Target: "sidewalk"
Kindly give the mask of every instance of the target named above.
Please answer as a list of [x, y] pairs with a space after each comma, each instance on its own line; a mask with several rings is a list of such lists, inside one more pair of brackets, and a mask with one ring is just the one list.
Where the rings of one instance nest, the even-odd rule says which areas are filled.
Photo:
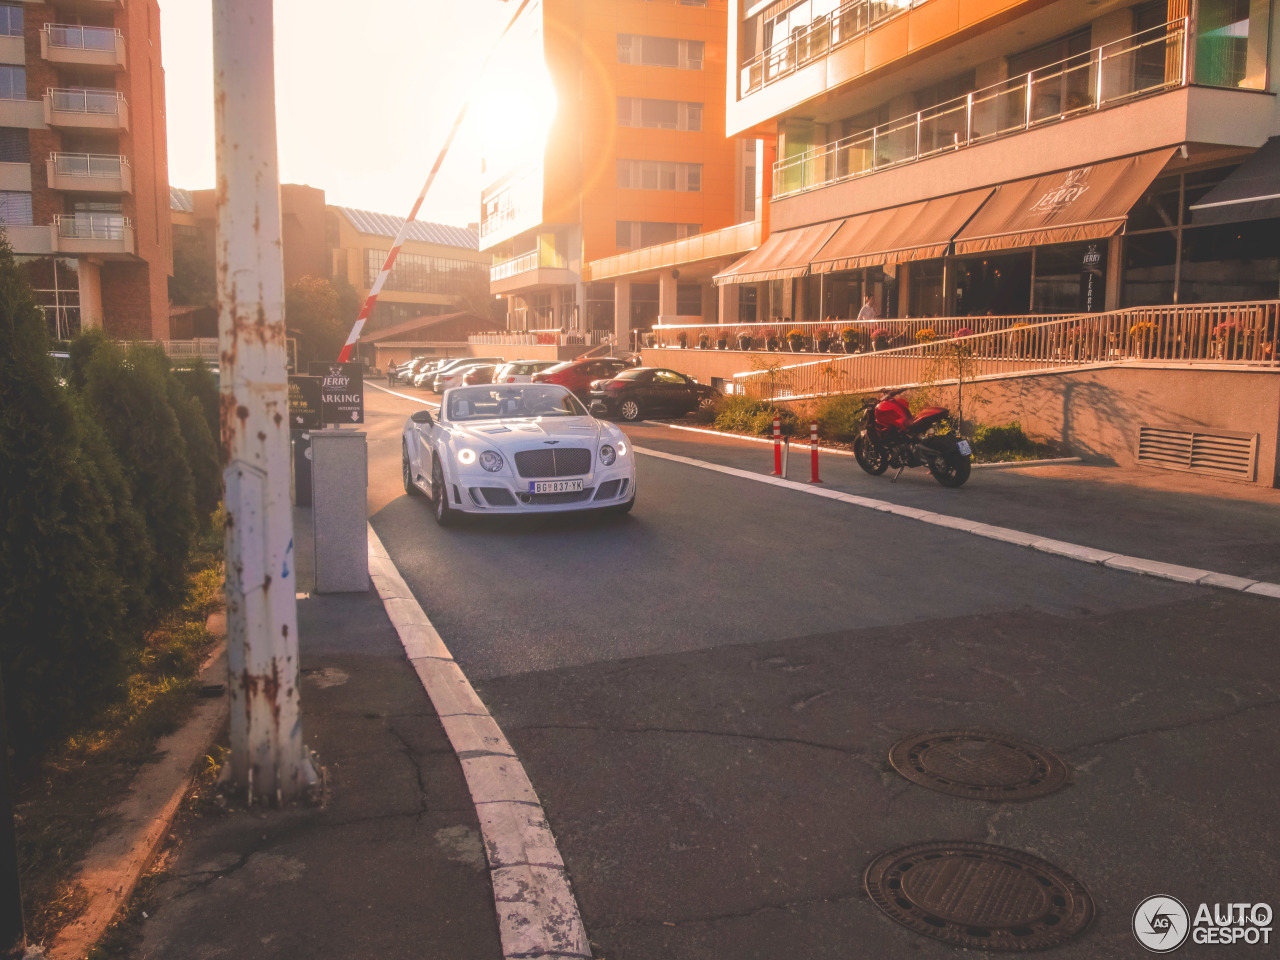
[[[906, 469], [896, 483], [890, 483], [894, 470], [876, 478], [863, 473], [852, 456], [820, 455], [820, 474], [825, 488], [1165, 563], [1179, 564], [1262, 581], [1280, 581], [1280, 490], [1168, 471], [1075, 464], [993, 470], [977, 468], [968, 482], [956, 491], [940, 487], [924, 469]], [[623, 428], [635, 443], [655, 450], [768, 475], [774, 463], [770, 444], [649, 425], [629, 424]], [[789, 473], [791, 480], [808, 481], [810, 468], [808, 443], [792, 441]]]
[[307, 510], [294, 511], [299, 592], [298, 611], [305, 736], [328, 773], [326, 800], [322, 807], [223, 813], [206, 804], [178, 819], [165, 878], [153, 894], [156, 907], [144, 924], [138, 957], [239, 957], [266, 960], [377, 958], [381, 960], [493, 960], [502, 956], [491, 886], [476, 813], [458, 761], [376, 593], [310, 596], [311, 567], [310, 516]]

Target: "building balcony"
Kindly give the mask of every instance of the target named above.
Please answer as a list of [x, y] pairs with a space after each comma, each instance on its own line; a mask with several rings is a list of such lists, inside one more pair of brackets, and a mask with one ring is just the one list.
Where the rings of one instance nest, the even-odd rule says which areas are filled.
[[53, 242], [51, 228], [46, 225], [5, 224], [4, 229], [5, 235], [15, 254], [26, 255], [48, 255], [53, 253], [56, 248]]
[[106, 193], [116, 194], [132, 192], [131, 166], [124, 156], [62, 153], [53, 153], [46, 161], [47, 178], [50, 189], [79, 192]]
[[133, 257], [135, 250], [133, 225], [131, 219], [115, 214], [80, 214], [56, 216], [50, 228], [54, 252], [69, 255], [94, 255], [118, 258]]
[[120, 30], [112, 28], [57, 24], [44, 24], [41, 34], [41, 56], [52, 63], [69, 66], [94, 66], [123, 70], [126, 66], [124, 37]]
[[549, 246], [540, 244], [538, 248], [494, 264], [490, 271], [490, 293], [498, 295], [538, 286], [549, 285], [572, 284], [578, 279], [574, 271], [570, 270], [566, 259]]
[[33, 128], [40, 128], [46, 125], [43, 106], [41, 100], [11, 99], [0, 99], [0, 127]]
[[1186, 22], [1178, 20], [1099, 47], [1035, 71], [1011, 78], [925, 110], [910, 114], [774, 163], [773, 196], [778, 199], [969, 148], [1098, 111], [1111, 109], [1139, 99], [1187, 85]]
[[46, 124], [53, 127], [118, 131], [127, 131], [129, 127], [128, 105], [122, 94], [110, 89], [86, 89], [82, 88], [62, 89], [49, 88], [44, 97], [44, 119]]

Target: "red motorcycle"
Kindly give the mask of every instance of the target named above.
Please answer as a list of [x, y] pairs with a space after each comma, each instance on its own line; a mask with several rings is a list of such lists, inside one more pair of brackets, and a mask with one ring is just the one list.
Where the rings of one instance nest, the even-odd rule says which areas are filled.
[[881, 475], [890, 467], [898, 468], [893, 481], [907, 467], [926, 466], [937, 482], [946, 487], [959, 487], [970, 477], [972, 452], [970, 444], [950, 430], [935, 432], [950, 415], [946, 408], [928, 407], [913, 417], [907, 403], [900, 396], [905, 390], [895, 389], [882, 394], [878, 399], [867, 401], [863, 409], [863, 426], [854, 442], [854, 453], [859, 465], [870, 475]]

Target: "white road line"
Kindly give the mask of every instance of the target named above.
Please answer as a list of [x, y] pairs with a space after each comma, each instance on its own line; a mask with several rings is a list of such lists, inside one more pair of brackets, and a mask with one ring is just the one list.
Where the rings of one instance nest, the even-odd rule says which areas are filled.
[[394, 391], [373, 382], [365, 381], [365, 386], [370, 386], [382, 392], [401, 398], [439, 409], [439, 403]]
[[592, 958], [591, 950], [560, 854], [538, 798], [518, 758], [406, 584], [371, 525], [368, 529], [369, 574], [405, 649], [406, 655], [426, 690], [461, 763], [478, 816], [490, 869], [504, 957]]
[[864, 497], [841, 493], [834, 490], [658, 451], [633, 445], [632, 449], [636, 453], [771, 485], [785, 487], [795, 491], [894, 514], [919, 521], [1021, 546], [1083, 562], [1172, 581], [1214, 587], [1280, 599], [1280, 585], [1194, 568], [1145, 559], [1070, 543], [1024, 532]]

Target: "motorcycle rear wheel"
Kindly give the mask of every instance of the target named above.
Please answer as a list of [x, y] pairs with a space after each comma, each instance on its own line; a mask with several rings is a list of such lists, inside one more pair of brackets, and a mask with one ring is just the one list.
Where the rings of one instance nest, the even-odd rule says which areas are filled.
[[929, 461], [927, 465], [930, 473], [938, 483], [945, 487], [952, 488], [957, 488], [963, 485], [969, 477], [971, 472], [971, 458], [956, 451], [950, 451]]
[[866, 437], [860, 436], [854, 439], [854, 450], [855, 458], [862, 469], [869, 474], [875, 476], [883, 474], [889, 466], [887, 451], [868, 441]]

